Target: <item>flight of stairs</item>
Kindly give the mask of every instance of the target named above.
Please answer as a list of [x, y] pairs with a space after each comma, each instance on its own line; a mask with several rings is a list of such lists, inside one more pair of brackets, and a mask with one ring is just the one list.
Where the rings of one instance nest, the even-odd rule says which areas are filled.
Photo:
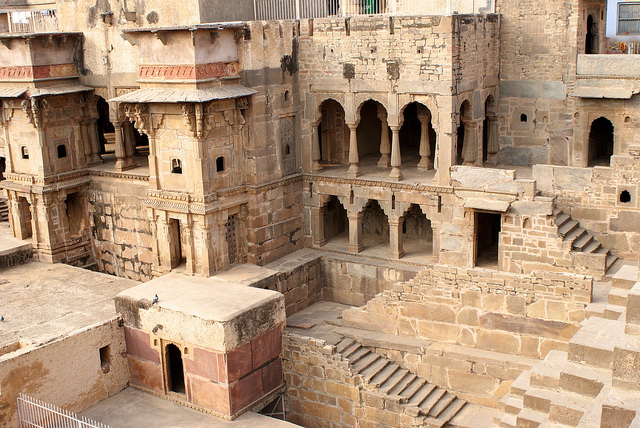
[[0, 222], [8, 222], [8, 215], [9, 217], [8, 206], [6, 200], [0, 198]]
[[352, 372], [361, 377], [368, 393], [376, 395], [385, 402], [385, 408], [389, 406], [401, 406], [408, 416], [425, 416], [425, 427], [462, 426], [455, 423], [454, 419], [458, 415], [462, 417], [462, 410], [466, 407], [472, 407], [465, 401], [444, 389], [429, 383], [424, 379], [377, 353], [371, 349], [358, 343], [356, 340], [344, 337], [336, 346], [336, 350], [348, 361]]
[[[629, 427], [640, 407], [640, 397], [637, 390], [622, 384], [615, 376], [617, 368], [616, 354], [621, 349], [632, 349], [633, 354], [640, 356], [640, 341], [638, 336], [630, 336], [626, 330], [625, 315], [629, 290], [637, 283], [637, 268], [630, 276], [620, 271], [613, 278], [609, 298], [600, 310], [592, 310], [589, 318], [585, 319], [577, 333], [570, 339], [568, 352], [556, 350], [549, 352], [545, 359], [528, 371], [522, 373], [511, 386], [510, 393], [503, 398], [501, 405], [504, 414], [496, 420], [498, 426], [505, 428], [525, 427], [530, 428], [557, 426], [585, 427]], [[622, 312], [617, 312], [613, 307], [619, 307]]]
[[606, 258], [605, 265], [605, 273], [616, 262], [618, 258], [600, 244], [592, 234], [580, 225], [578, 221], [572, 219], [570, 215], [566, 214], [560, 209], [556, 208], [553, 212], [555, 219], [555, 223], [558, 227], [558, 231], [565, 242], [571, 242], [572, 251], [576, 252], [580, 252], [588, 254], [604, 254]]

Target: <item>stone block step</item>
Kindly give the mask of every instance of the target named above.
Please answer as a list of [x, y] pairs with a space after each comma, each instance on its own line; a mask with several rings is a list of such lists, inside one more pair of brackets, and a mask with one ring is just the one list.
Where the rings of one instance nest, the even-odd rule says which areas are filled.
[[544, 360], [532, 368], [530, 378], [530, 386], [537, 388], [555, 390], [559, 387], [560, 374], [562, 369], [568, 361], [568, 356], [567, 352], [556, 350], [552, 350], [547, 355]]
[[421, 413], [426, 415], [430, 414], [431, 410], [440, 400], [447, 392], [447, 391], [441, 388], [437, 387], [427, 397], [418, 407], [421, 409]]
[[624, 322], [597, 317], [590, 317], [583, 322], [581, 327], [569, 341], [569, 349], [568, 356], [569, 361], [581, 363], [595, 367], [606, 368], [611, 368], [614, 348], [617, 341], [624, 333]]
[[632, 288], [638, 280], [638, 267], [633, 265], [624, 265], [612, 276], [611, 283], [612, 289], [621, 289], [628, 290]]
[[414, 374], [408, 371], [408, 374], [390, 390], [389, 390], [388, 394], [402, 396], [401, 392], [415, 381], [420, 378]]
[[605, 384], [611, 384], [611, 371], [587, 366], [573, 362], [568, 362], [563, 368], [560, 377], [560, 381], [559, 385], [562, 390], [567, 391], [587, 397], [594, 398], [598, 396]]
[[455, 398], [445, 406], [441, 412], [440, 410], [436, 417], [445, 424], [446, 424], [451, 420], [467, 405], [466, 401], [453, 396]]
[[628, 289], [616, 288], [612, 287], [608, 295], [608, 299], [607, 300], [609, 304], [617, 306], [626, 306], [628, 294]]
[[498, 426], [501, 428], [516, 428], [517, 426], [517, 415], [516, 415], [507, 414], [503, 415], [499, 422]]
[[401, 391], [400, 391], [399, 395], [403, 397], [408, 401], [426, 384], [426, 380], [417, 376], [416, 378]]
[[538, 428], [546, 421], [547, 417], [545, 413], [540, 412], [530, 409], [523, 409], [517, 417], [517, 422], [516, 424], [518, 428]]
[[337, 353], [338, 352], [342, 354], [346, 349], [357, 343], [352, 339], [348, 338], [343, 338], [336, 346]]
[[363, 349], [361, 345], [357, 343], [355, 343], [343, 350], [342, 354], [345, 358], [350, 359], [351, 355]]
[[573, 231], [579, 226], [578, 222], [574, 220], [570, 220], [566, 222], [562, 225], [562, 226], [558, 228], [558, 231], [561, 236], [565, 237]]
[[390, 363], [374, 377], [371, 379], [370, 384], [377, 388], [388, 380], [392, 376], [398, 371], [400, 370], [400, 366], [394, 363]]
[[371, 351], [367, 348], [361, 347], [347, 357], [350, 362], [351, 365], [355, 364], [361, 360], [362, 359], [371, 354]]
[[554, 221], [557, 226], [560, 227], [570, 220], [571, 218], [569, 215], [561, 213], [563, 212], [561, 211], [560, 210], [558, 215], [557, 213], [555, 220]]
[[619, 306], [610, 304], [606, 304], [605, 307], [603, 314], [603, 318], [611, 320], [619, 320], [626, 309], [626, 306]]
[[461, 401], [454, 395], [446, 391], [445, 393], [431, 409], [429, 412], [430, 415], [434, 417], [438, 417], [450, 406], [457, 400]]
[[427, 383], [421, 387], [418, 391], [409, 398], [408, 404], [417, 407], [419, 407], [421, 403], [425, 401], [428, 396], [438, 387], [432, 384]]
[[384, 359], [382, 357], [374, 353], [370, 352], [370, 353], [353, 364], [353, 368], [355, 372], [359, 374], [376, 362]]
[[594, 403], [592, 399], [576, 399], [572, 394], [566, 393], [560, 395], [560, 399], [555, 401], [550, 404], [549, 417], [549, 422], [553, 424], [560, 424], [568, 426], [576, 426], [587, 411], [593, 407]]
[[530, 387], [531, 375], [531, 371], [528, 370], [521, 373], [511, 385], [510, 395], [519, 398], [523, 398], [526, 391]]
[[602, 248], [600, 243], [594, 240], [593, 240], [587, 244], [582, 250], [582, 252], [587, 253], [595, 253], [601, 249]]
[[607, 256], [605, 265], [607, 270], [611, 268], [618, 259], [619, 258], [609, 253]]
[[398, 370], [384, 382], [377, 387], [381, 394], [389, 395], [390, 391], [403, 381], [410, 373], [408, 370], [401, 368]]
[[531, 409], [537, 411], [545, 413], [549, 412], [550, 405], [552, 401], [557, 398], [559, 394], [557, 391], [553, 391], [544, 389], [534, 388], [533, 387], [528, 389], [523, 398], [523, 410], [527, 409]]
[[389, 360], [381, 358], [375, 362], [365, 369], [360, 373], [364, 378], [367, 383], [371, 382], [371, 380], [389, 365], [391, 364]]
[[585, 229], [585, 233], [573, 242], [573, 250], [578, 251], [582, 252], [589, 243], [593, 242], [594, 238], [589, 234], [588, 234]]
[[504, 412], [507, 414], [517, 415], [524, 407], [523, 400], [522, 398], [514, 397], [507, 395], [504, 400], [502, 404], [503, 404]]
[[572, 249], [575, 245], [575, 242], [581, 239], [586, 235], [587, 235], [587, 230], [579, 226], [578, 222], [578, 226], [573, 229], [568, 233], [564, 236], [563, 240], [572, 243]]

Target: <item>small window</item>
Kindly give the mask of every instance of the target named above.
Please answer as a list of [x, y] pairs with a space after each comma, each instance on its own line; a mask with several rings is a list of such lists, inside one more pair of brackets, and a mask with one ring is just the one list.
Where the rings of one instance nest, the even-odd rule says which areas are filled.
[[621, 203], [627, 203], [631, 202], [631, 195], [629, 191], [625, 190], [623, 190], [620, 194], [619, 199]]
[[107, 346], [101, 347], [99, 351], [100, 361], [100, 365], [103, 373], [105, 374], [109, 372], [110, 370], [111, 360], [110, 347], [108, 344]]
[[285, 155], [287, 155], [287, 156], [291, 154], [291, 151], [290, 146], [288, 143], [285, 147]]
[[521, 122], [526, 123], [528, 120], [528, 116], [525, 114], [521, 114], [520, 118]]
[[221, 156], [216, 159], [216, 171], [219, 172], [223, 172], [225, 169], [225, 161], [224, 157]]
[[288, 90], [284, 92], [284, 99], [285, 101], [289, 101], [290, 99], [290, 94]]
[[29, 152], [27, 147], [26, 146], [22, 146], [21, 149], [22, 159], [29, 159]]
[[182, 163], [180, 159], [172, 159], [171, 162], [171, 172], [174, 174], [182, 174]]
[[57, 148], [57, 154], [58, 158], [63, 158], [67, 157], [67, 150], [65, 145], [58, 145]]
[[634, 2], [627, 3], [618, 3], [618, 16], [617, 35], [636, 35], [640, 34], [640, 3]]

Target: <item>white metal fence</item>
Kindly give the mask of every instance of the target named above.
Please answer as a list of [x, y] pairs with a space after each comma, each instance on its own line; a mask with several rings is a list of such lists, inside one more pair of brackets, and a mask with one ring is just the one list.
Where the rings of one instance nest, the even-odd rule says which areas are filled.
[[78, 415], [74, 413], [31, 397], [21, 393], [17, 399], [19, 424], [20, 428], [111, 428], [103, 424]]
[[40, 11], [27, 11], [9, 12], [8, 21], [8, 31], [11, 33], [22, 33], [45, 32], [54, 32], [58, 31], [58, 24], [55, 10], [44, 10]]
[[341, 16], [387, 14], [392, 15], [447, 15], [454, 14], [495, 13], [495, 0], [254, 0], [255, 15], [257, 20], [300, 19]]

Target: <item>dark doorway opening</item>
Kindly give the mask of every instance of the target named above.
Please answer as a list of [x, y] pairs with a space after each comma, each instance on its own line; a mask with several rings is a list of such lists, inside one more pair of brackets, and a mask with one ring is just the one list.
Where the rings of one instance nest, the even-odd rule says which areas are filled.
[[378, 113], [380, 104], [373, 100], [369, 100], [361, 106], [360, 113], [361, 120], [357, 128], [358, 151], [360, 159], [370, 155], [374, 155], [376, 159], [380, 156], [380, 151], [382, 131], [382, 122]]
[[4, 180], [4, 173], [6, 169], [6, 160], [4, 157], [0, 157], [0, 181]]
[[594, 166], [598, 165], [603, 166], [610, 166], [610, 158], [613, 154], [614, 150], [614, 128], [612, 122], [602, 116], [592, 122], [589, 137], [588, 160], [588, 166]]
[[325, 164], [342, 164], [348, 162], [348, 153], [349, 131], [345, 123], [345, 113], [343, 107], [336, 101], [331, 99], [323, 102], [321, 109], [322, 119], [318, 131], [321, 155], [321, 161]]
[[384, 212], [377, 200], [370, 200], [366, 207], [364, 208], [363, 213], [362, 228], [363, 226], [363, 238], [365, 247], [378, 245], [382, 244], [387, 245], [389, 244], [389, 224], [387, 215]]
[[171, 219], [169, 222], [169, 243], [170, 251], [171, 267], [172, 269], [177, 267], [184, 262], [182, 251], [180, 221], [176, 219]]
[[32, 217], [30, 205], [26, 198], [22, 197], [18, 197], [18, 206], [20, 225], [19, 224], [20, 234], [19, 239], [27, 239], [32, 237]]
[[183, 394], [185, 393], [184, 373], [182, 355], [180, 350], [175, 344], [168, 344], [166, 347], [166, 357], [168, 389], [172, 392]]
[[598, 38], [597, 23], [594, 19], [592, 15], [589, 15], [587, 19], [587, 30], [585, 38], [585, 54], [598, 54]]
[[98, 98], [97, 107], [99, 115], [97, 123], [98, 132], [101, 150], [101, 154], [108, 152], [115, 152], [115, 128], [110, 120], [109, 106], [105, 99], [101, 97]]
[[412, 204], [404, 216], [403, 229], [403, 240], [405, 245], [405, 249], [407, 253], [411, 252], [412, 247], [416, 248], [411, 244], [415, 243], [420, 252], [426, 251], [428, 254], [432, 254], [433, 248], [433, 231], [431, 226], [431, 222], [422, 211], [419, 205]]
[[476, 249], [476, 266], [496, 266], [498, 262], [499, 246], [499, 235], [501, 228], [501, 214], [497, 214], [481, 212], [476, 212], [475, 217]]
[[327, 242], [334, 238], [339, 237], [346, 236], [348, 232], [348, 221], [347, 212], [336, 196], [332, 196], [326, 206], [323, 214], [324, 226], [324, 237]]

